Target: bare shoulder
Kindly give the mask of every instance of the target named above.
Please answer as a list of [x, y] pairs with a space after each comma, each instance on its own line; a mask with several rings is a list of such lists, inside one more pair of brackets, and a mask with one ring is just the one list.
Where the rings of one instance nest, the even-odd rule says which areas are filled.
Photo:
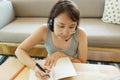
[[77, 38], [78, 40], [83, 39], [87, 37], [86, 33], [84, 29], [79, 27], [78, 29]]
[[86, 33], [84, 29], [82, 28], [78, 28], [78, 35], [84, 36], [85, 34], [86, 36]]
[[38, 29], [40, 32], [46, 33], [48, 30], [47, 24], [43, 24], [39, 26]]
[[40, 35], [42, 39], [45, 40], [48, 30], [47, 24], [43, 24], [39, 26], [34, 33], [38, 35], [39, 37]]

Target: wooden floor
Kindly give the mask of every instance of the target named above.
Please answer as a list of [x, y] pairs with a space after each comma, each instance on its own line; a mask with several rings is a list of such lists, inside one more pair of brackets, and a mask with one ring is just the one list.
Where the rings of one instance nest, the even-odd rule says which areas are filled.
[[[111, 50], [113, 49], [108, 50], [104, 49], [105, 50], [101, 49], [93, 49], [89, 48], [88, 51], [88, 60], [92, 60], [105, 61], [120, 62], [120, 50]], [[47, 52], [44, 46], [38, 46], [34, 47], [34, 48], [30, 50], [29, 54], [32, 56], [46, 56], [47, 54]], [[11, 46], [5, 45], [0, 45], [0, 54], [3, 54], [14, 55], [14, 53], [16, 49], [16, 47], [19, 45], [14, 44], [16, 45], [9, 45]]]
[[92, 60], [101, 61], [105, 61], [116, 62], [120, 62], [120, 52], [116, 52], [104, 51], [88, 51], [88, 60]]

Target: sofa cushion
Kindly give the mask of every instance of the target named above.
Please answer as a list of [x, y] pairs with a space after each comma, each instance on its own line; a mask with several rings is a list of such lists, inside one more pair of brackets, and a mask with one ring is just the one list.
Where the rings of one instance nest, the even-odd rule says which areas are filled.
[[[111, 24], [104, 23], [101, 19], [97, 18], [83, 18], [80, 20], [80, 24], [79, 27], [81, 27], [86, 31], [88, 39], [88, 45], [90, 46], [107, 47], [120, 47], [120, 36], [119, 32], [120, 28], [119, 25]], [[13, 21], [13, 22], [9, 24], [5, 27], [0, 30], [0, 41], [7, 42], [21, 42], [25, 39], [36, 29], [42, 24], [47, 22], [47, 18], [15, 18], [17, 19]]]
[[88, 39], [88, 45], [91, 46], [96, 47], [94, 46], [101, 47], [120, 47], [120, 27], [119, 25], [111, 24], [104, 23], [101, 19], [97, 18], [89, 18], [85, 19], [81, 19], [80, 26], [80, 27], [84, 28], [85, 32], [86, 31]]
[[48, 17], [51, 9], [52, 9], [53, 5], [58, 1], [56, 0], [10, 0], [12, 3], [15, 11], [15, 15], [18, 17]]
[[[51, 9], [52, 9], [53, 5], [59, 0], [10, 0], [12, 3], [14, 7], [15, 13], [16, 16], [19, 17], [48, 17]], [[76, 3], [79, 8], [81, 16], [80, 14], [80, 16], [83, 17], [102, 17], [103, 12], [104, 8], [104, 4], [105, 0], [71, 0], [74, 1]], [[29, 5], [26, 5], [27, 4]]]
[[120, 24], [120, 0], [105, 0], [105, 4], [103, 16], [102, 20], [105, 22], [109, 23], [113, 23]]
[[92, 17], [93, 19], [93, 17], [97, 18], [95, 17], [100, 17], [98, 18], [102, 17], [103, 12], [104, 8], [104, 4], [105, 0], [71, 0], [74, 1], [76, 3], [79, 8], [80, 13], [81, 17], [85, 18], [86, 16], [87, 18]]
[[0, 28], [4, 27], [6, 25], [14, 19], [14, 12], [13, 7], [10, 1], [0, 1]]
[[36, 31], [34, 30], [38, 28], [36, 27], [38, 27], [42, 24], [47, 22], [47, 19], [45, 18], [16, 18], [13, 22], [9, 24], [5, 27], [0, 30], [0, 41], [7, 42], [14, 42], [12, 43], [17, 42], [21, 42], [25, 39], [34, 31]]

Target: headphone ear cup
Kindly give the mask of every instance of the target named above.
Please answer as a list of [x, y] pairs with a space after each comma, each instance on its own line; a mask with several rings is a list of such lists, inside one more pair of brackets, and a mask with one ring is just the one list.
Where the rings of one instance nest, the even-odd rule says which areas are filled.
[[50, 19], [48, 25], [50, 26], [48, 26], [51, 31], [54, 31], [53, 27], [54, 25], [54, 19]]
[[50, 19], [49, 24], [50, 28], [51, 27], [53, 26], [53, 21], [54, 20]]

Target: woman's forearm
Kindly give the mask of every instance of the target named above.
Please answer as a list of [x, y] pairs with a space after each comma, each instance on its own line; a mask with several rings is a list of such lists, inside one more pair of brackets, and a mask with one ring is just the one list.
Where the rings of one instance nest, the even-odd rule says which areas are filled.
[[28, 67], [34, 70], [35, 68], [35, 61], [29, 56], [27, 52], [19, 48], [15, 51], [15, 54], [21, 63], [22, 63]]
[[68, 58], [73, 59], [73, 57], [66, 54], [62, 52], [54, 52], [53, 55], [56, 55], [60, 57], [70, 57]]
[[78, 58], [75, 58], [71, 56], [61, 52], [54, 52], [58, 54], [56, 55], [59, 55], [61, 57], [69, 57], [72, 62], [79, 63], [84, 63], [86, 62]]

